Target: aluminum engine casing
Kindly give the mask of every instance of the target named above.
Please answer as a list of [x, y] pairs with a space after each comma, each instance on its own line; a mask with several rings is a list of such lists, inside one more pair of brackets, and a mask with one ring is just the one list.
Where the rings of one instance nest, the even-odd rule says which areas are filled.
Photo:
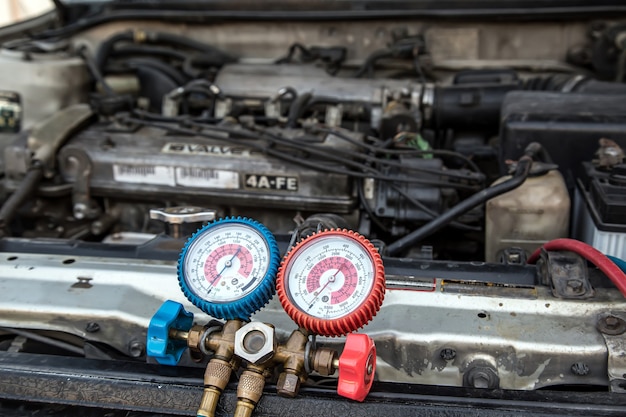
[[[332, 77], [322, 68], [304, 65], [229, 64], [221, 69], [215, 81], [222, 94], [216, 104], [216, 117], [225, 117], [237, 102], [248, 108], [264, 109], [266, 116], [270, 117], [275, 116], [275, 109], [270, 111], [267, 105], [268, 98], [275, 97], [282, 88], [291, 87], [299, 94], [310, 93], [317, 97], [322, 97], [338, 101], [346, 105], [350, 103], [364, 106], [362, 111], [368, 114], [371, 127], [379, 130], [384, 114], [390, 112], [388, 106], [391, 102], [402, 101], [406, 107], [404, 110], [419, 123], [418, 109], [424, 104], [424, 88], [422, 84], [406, 80], [382, 78], [378, 79], [360, 78]], [[341, 116], [334, 115], [330, 118], [328, 112], [325, 123], [340, 125]]]
[[[259, 150], [252, 147], [199, 137], [167, 135], [162, 129], [144, 128], [126, 133], [111, 131], [109, 125], [96, 125], [86, 129], [70, 139], [58, 154], [58, 168], [64, 180], [73, 183], [88, 181], [88, 188], [93, 196], [124, 198], [136, 200], [190, 202], [207, 205], [253, 207], [348, 213], [356, 206], [356, 199], [351, 180], [347, 175], [330, 173], [309, 169], [297, 164], [265, 155]], [[315, 143], [330, 150], [352, 146], [333, 136], [328, 136]]]

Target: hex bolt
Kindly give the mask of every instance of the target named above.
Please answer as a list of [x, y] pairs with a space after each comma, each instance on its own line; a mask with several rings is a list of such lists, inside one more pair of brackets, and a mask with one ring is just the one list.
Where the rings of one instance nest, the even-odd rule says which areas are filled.
[[626, 332], [626, 322], [619, 317], [612, 315], [607, 315], [603, 317], [600, 317], [598, 321], [596, 326], [599, 331], [605, 334], [612, 335], [620, 335]]
[[447, 361], [449, 360], [453, 360], [456, 356], [456, 352], [454, 349], [450, 348], [445, 348], [440, 351], [440, 357], [445, 360]]
[[578, 362], [571, 365], [571, 371], [574, 375], [581, 376], [585, 376], [589, 374], [590, 370], [587, 364], [582, 362]]
[[100, 325], [96, 322], [88, 322], [84, 330], [89, 333], [94, 333], [99, 331], [100, 329]]
[[280, 374], [276, 387], [278, 395], [283, 397], [294, 398], [298, 393], [300, 385], [300, 379], [296, 374], [284, 372]]
[[606, 328], [613, 329], [617, 328], [619, 324], [619, 320], [617, 317], [613, 316], [607, 316], [605, 319]]
[[567, 282], [567, 286], [575, 293], [579, 293], [583, 291], [583, 283], [579, 280], [568, 280]]
[[83, 203], [76, 203], [73, 208], [73, 213], [75, 218], [79, 220], [85, 219], [88, 209], [87, 205]]
[[473, 377], [471, 381], [472, 386], [475, 388], [488, 388], [489, 386], [489, 378], [487, 374], [479, 372], [477, 372]]
[[138, 341], [131, 341], [129, 344], [129, 353], [131, 357], [137, 358], [142, 356], [144, 352], [145, 348], [144, 344]]
[[249, 353], [256, 353], [260, 351], [264, 346], [266, 342], [266, 337], [261, 331], [257, 330], [253, 330], [246, 334], [243, 340], [243, 346], [245, 350]]
[[485, 388], [494, 389], [498, 388], [500, 382], [497, 371], [488, 366], [477, 366], [467, 370], [464, 375], [464, 385], [475, 388]]
[[520, 254], [516, 253], [512, 253], [508, 255], [508, 263], [515, 264], [519, 264], [520, 262]]

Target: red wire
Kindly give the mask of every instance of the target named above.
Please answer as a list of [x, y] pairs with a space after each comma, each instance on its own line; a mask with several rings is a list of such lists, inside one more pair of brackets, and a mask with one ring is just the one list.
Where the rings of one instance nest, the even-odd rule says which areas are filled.
[[[543, 249], [550, 251], [570, 251], [576, 253], [595, 265], [610, 279], [626, 298], [626, 274], [617, 267], [612, 261], [599, 251], [586, 243], [571, 239], [562, 238], [553, 240], [543, 245]], [[542, 248], [538, 248], [528, 259], [528, 264], [533, 264], [538, 260]]]

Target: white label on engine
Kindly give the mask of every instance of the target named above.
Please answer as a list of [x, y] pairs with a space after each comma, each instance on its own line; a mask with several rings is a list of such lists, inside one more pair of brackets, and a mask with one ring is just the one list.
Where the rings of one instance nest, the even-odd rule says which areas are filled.
[[129, 183], [163, 185], [174, 186], [176, 185], [174, 167], [147, 165], [119, 165], [115, 164], [113, 167], [113, 176], [115, 181]]
[[230, 189], [239, 189], [239, 175], [237, 172], [221, 170], [198, 168], [176, 167], [176, 181], [177, 185], [188, 187], [207, 188]]

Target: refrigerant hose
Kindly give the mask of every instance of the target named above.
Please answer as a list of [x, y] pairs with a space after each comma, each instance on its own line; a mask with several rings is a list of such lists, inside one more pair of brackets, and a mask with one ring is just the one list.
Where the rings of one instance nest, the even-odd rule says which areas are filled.
[[605, 255], [593, 247], [583, 242], [572, 239], [562, 238], [550, 241], [546, 243], [540, 248], [534, 251], [528, 259], [528, 264], [534, 264], [539, 258], [542, 249], [549, 251], [571, 251], [581, 256], [596, 266], [609, 278], [626, 298], [626, 274], [613, 262]]

